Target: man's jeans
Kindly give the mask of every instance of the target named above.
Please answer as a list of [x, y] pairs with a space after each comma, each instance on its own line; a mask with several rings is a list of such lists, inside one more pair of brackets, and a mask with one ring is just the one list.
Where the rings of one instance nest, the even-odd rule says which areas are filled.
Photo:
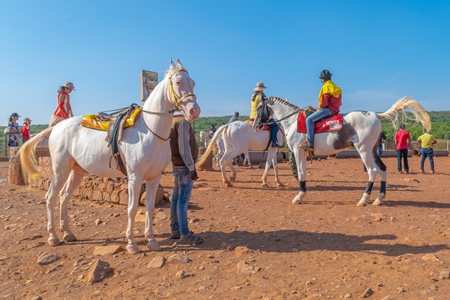
[[189, 171], [187, 167], [183, 166], [173, 166], [174, 186], [171, 203], [170, 205], [171, 231], [180, 231], [180, 236], [186, 236], [190, 234], [188, 226], [187, 209], [190, 198], [193, 185], [193, 180], [189, 176]]
[[328, 116], [331, 116], [332, 114], [329, 108], [323, 108], [322, 109], [315, 112], [310, 115], [306, 118], [307, 136], [308, 141], [312, 146], [314, 143], [314, 123], [319, 120]]
[[398, 167], [398, 171], [401, 172], [402, 170], [402, 156], [403, 158], [404, 168], [405, 172], [409, 172], [408, 157], [407, 158], [408, 153], [408, 149], [406, 148], [407, 149], [396, 150], [397, 156]]
[[432, 148], [422, 148], [421, 151], [421, 159], [420, 168], [422, 172], [424, 169], [424, 162], [427, 157], [429, 158], [431, 171], [434, 171], [434, 161], [433, 157], [434, 153]]

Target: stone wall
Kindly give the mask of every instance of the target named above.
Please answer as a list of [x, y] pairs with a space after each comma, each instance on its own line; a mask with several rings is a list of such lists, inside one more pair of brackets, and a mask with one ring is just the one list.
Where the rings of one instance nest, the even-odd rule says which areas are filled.
[[[90, 175], [84, 177], [83, 181], [78, 189], [73, 193], [72, 197], [82, 200], [86, 200], [95, 201], [101, 203], [108, 203], [124, 205], [128, 205], [128, 185], [127, 178], [106, 178]], [[51, 170], [51, 162], [49, 157], [39, 157], [39, 164], [43, 169], [43, 173], [48, 175], [44, 177], [42, 176], [35, 181], [30, 185], [43, 190], [48, 190], [50, 183], [49, 175]], [[169, 195], [165, 193], [161, 185], [160, 185], [157, 191], [155, 202], [156, 205], [160, 205], [169, 200]], [[145, 205], [146, 196], [145, 185], [143, 185], [140, 194], [140, 204]]]

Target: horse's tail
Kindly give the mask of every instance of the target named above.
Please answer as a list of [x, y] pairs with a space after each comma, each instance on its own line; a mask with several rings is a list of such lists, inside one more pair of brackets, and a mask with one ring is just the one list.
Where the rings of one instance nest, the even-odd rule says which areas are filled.
[[208, 146], [204, 153], [200, 159], [196, 164], [196, 167], [199, 168], [204, 164], [211, 151], [214, 149], [217, 149], [216, 141], [217, 141], [220, 135], [222, 135], [223, 132], [225, 132], [229, 125], [230, 124], [226, 124], [224, 125], [223, 125], [215, 132], [213, 137], [210, 141]]
[[[428, 114], [422, 106], [415, 100], [409, 97], [404, 97], [400, 99], [388, 110], [386, 112], [377, 114], [380, 119], [386, 118], [390, 119], [394, 126], [397, 127], [399, 115], [399, 112], [402, 112], [402, 119], [412, 120], [417, 123], [421, 123], [423, 127], [429, 131], [431, 130], [431, 122], [430, 118]], [[413, 117], [409, 117], [404, 110], [410, 107], [412, 112]]]
[[53, 129], [53, 127], [49, 127], [43, 131], [32, 138], [24, 144], [22, 146], [19, 150], [18, 155], [20, 155], [20, 159], [23, 176], [24, 180], [28, 184], [34, 179], [35, 179], [39, 176], [41, 172], [39, 168], [39, 164], [36, 155], [36, 147], [43, 138], [49, 136]]

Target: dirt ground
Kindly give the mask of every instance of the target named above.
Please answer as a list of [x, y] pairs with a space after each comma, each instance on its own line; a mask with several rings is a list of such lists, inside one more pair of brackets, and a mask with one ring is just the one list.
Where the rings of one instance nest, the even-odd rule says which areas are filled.
[[[450, 299], [450, 239], [450, 203], [449, 192], [450, 176], [450, 157], [435, 157], [437, 174], [419, 174], [419, 157], [410, 158], [411, 174], [396, 174], [396, 158], [384, 158], [388, 171], [387, 198], [384, 206], [355, 207], [367, 184], [367, 176], [359, 159], [331, 159], [316, 161], [308, 169], [308, 196], [299, 206], [290, 203], [299, 190], [287, 163], [280, 164], [281, 179], [286, 187], [261, 188], [262, 169], [238, 167], [238, 176], [234, 188], [223, 187], [219, 171], [200, 172], [189, 207], [190, 229], [204, 238], [205, 243], [195, 247], [178, 245], [169, 239], [169, 203], [157, 208], [154, 230], [163, 251], [150, 252], [143, 241], [144, 223], [136, 222], [135, 231], [141, 254], [130, 255], [125, 251], [126, 207], [72, 198], [69, 209], [70, 225], [79, 240], [54, 247], [47, 245], [45, 191], [0, 183], [1, 246], [0, 251], [0, 297], [6, 299], [294, 299], [356, 299], [364, 296], [370, 299]], [[111, 268], [105, 279], [89, 285], [88, 275], [92, 262], [98, 259], [107, 262]], [[36, 260], [44, 252], [55, 253], [60, 259], [48, 265], [39, 265]], [[120, 246], [121, 250], [113, 254], [95, 255], [93, 251], [106, 244]], [[162, 180], [163, 187], [171, 194], [172, 180], [169, 167]], [[155, 257], [164, 257], [166, 263], [161, 267], [152, 269], [149, 265]], [[0, 162], [0, 179], [7, 178], [7, 162]], [[376, 198], [380, 184], [376, 181], [371, 201]], [[183, 255], [181, 260], [174, 259], [173, 254]], [[274, 182], [271, 169], [270, 183]], [[182, 262], [187, 257], [190, 263]]]

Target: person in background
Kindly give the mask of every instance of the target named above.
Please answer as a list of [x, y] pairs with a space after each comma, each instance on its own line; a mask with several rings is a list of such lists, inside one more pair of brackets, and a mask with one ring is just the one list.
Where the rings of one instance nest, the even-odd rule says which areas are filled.
[[194, 133], [190, 124], [184, 117], [183, 112], [175, 111], [170, 136], [170, 145], [172, 153], [172, 162], [174, 181], [174, 188], [170, 205], [170, 217], [171, 239], [179, 239], [179, 244], [190, 244], [194, 246], [204, 242], [202, 238], [191, 233], [188, 226], [187, 210], [190, 199], [193, 186], [193, 181], [197, 180], [198, 176], [195, 167], [195, 163], [198, 157], [198, 148]]
[[409, 133], [405, 128], [405, 124], [401, 122], [400, 126], [400, 130], [397, 131], [394, 136], [394, 139], [396, 147], [398, 167], [398, 173], [402, 174], [402, 157], [403, 159], [403, 166], [406, 174], [409, 174], [408, 155], [408, 148], [410, 144], [410, 140], [411, 138]]
[[70, 102], [70, 93], [76, 90], [72, 82], [65, 82], [58, 91], [57, 98], [57, 107], [52, 116], [49, 122], [49, 127], [53, 126], [63, 120], [68, 118], [73, 117], [73, 113]]
[[427, 129], [422, 130], [424, 133], [419, 137], [417, 141], [421, 143], [421, 158], [420, 167], [421, 173], [424, 173], [424, 162], [427, 157], [428, 157], [430, 164], [431, 173], [435, 173], [434, 164], [434, 158], [433, 160], [434, 152], [432, 146], [432, 145], [437, 143], [436, 138], [435, 140], [434, 136], [429, 133], [428, 133]]
[[379, 142], [377, 151], [377, 155], [380, 157], [382, 156], [383, 148], [383, 140], [385, 141], [387, 137], [386, 136], [386, 135], [384, 131], [381, 132], [381, 133]]
[[213, 138], [214, 134], [216, 131], [215, 125], [212, 124], [210, 128], [209, 135], [211, 140]]
[[256, 116], [256, 109], [258, 105], [259, 105], [261, 101], [267, 98], [264, 93], [263, 91], [267, 88], [262, 82], [258, 82], [253, 90], [256, 92], [252, 94], [251, 99], [251, 109], [249, 119], [250, 117], [250, 121], [254, 121], [254, 120]]
[[234, 114], [235, 115], [230, 118], [228, 123], [235, 122], [233, 121], [238, 121], [239, 119], [239, 112], [235, 112]]
[[21, 129], [22, 135], [22, 139], [23, 143], [27, 142], [29, 140], [30, 136], [30, 128], [32, 120], [28, 118], [24, 118], [23, 123], [24, 126]]
[[20, 116], [16, 113], [12, 113], [10, 117], [9, 116], [7, 131], [10, 135], [9, 134], [8, 146], [11, 147], [19, 147], [19, 132], [20, 134], [19, 126], [18, 122], [17, 122]]
[[311, 114], [306, 118], [307, 135], [307, 139], [300, 146], [300, 148], [308, 149], [313, 150], [314, 146], [314, 123], [319, 120], [326, 117], [333, 115], [338, 114], [340, 110], [340, 106], [342, 105], [342, 91], [340, 87], [333, 83], [331, 79], [332, 75], [328, 70], [323, 70], [320, 74], [319, 78], [323, 84], [318, 97], [319, 103], [318, 110]]

